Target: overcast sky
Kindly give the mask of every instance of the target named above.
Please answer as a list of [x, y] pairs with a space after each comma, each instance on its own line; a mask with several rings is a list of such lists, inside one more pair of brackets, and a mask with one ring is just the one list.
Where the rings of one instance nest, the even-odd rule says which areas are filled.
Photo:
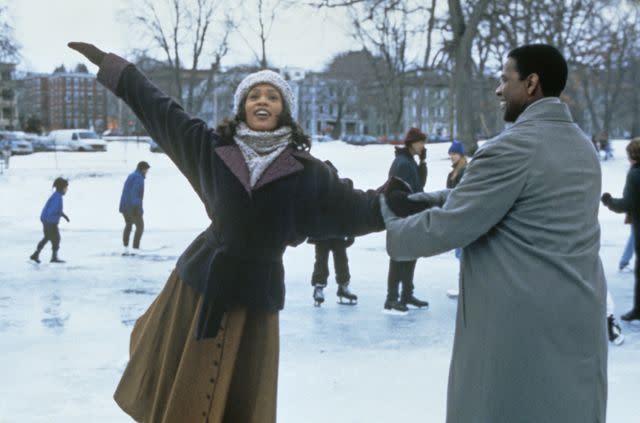
[[[133, 49], [148, 47], [137, 32], [122, 20], [122, 16], [130, 7], [132, 0], [0, 0], [0, 3], [8, 4], [14, 22], [16, 38], [22, 46], [22, 61], [19, 68], [27, 71], [50, 72], [58, 65], [73, 66], [83, 59], [65, 46], [69, 40], [92, 42], [104, 50], [124, 55]], [[359, 45], [347, 33], [348, 21], [343, 11], [319, 12], [309, 8], [292, 8], [282, 14], [272, 32], [267, 51], [273, 66], [296, 66], [319, 71], [337, 53], [351, 49], [359, 49]], [[223, 62], [223, 66], [249, 62], [255, 58], [243, 38], [236, 34], [231, 39], [231, 50]], [[236, 7], [237, 1], [224, 0], [229, 8]], [[245, 25], [244, 37], [250, 39], [251, 33]]]

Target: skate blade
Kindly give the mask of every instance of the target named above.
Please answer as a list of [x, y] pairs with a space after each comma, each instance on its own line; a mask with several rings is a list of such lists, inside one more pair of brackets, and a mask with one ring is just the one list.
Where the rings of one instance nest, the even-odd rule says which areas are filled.
[[429, 308], [429, 306], [423, 306], [421, 307], [409, 304], [407, 304], [407, 307], [412, 310], [420, 310], [424, 309], [425, 310]]
[[613, 342], [614, 345], [619, 346], [623, 344], [624, 340], [624, 337], [621, 333]]
[[323, 302], [319, 302], [317, 301], [315, 302], [314, 303], [314, 307], [321, 307], [321, 306]]
[[395, 310], [383, 309], [382, 312], [383, 314], [395, 316], [404, 316], [408, 315], [408, 311], [406, 312]]
[[338, 300], [337, 303], [338, 304], [350, 306], [354, 306], [357, 305], [357, 300], [345, 300], [347, 301]]

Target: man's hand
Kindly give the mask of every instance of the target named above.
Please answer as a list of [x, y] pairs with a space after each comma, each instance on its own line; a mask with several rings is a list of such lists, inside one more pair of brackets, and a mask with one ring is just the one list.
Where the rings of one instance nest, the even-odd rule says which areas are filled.
[[606, 192], [604, 193], [603, 193], [601, 197], [601, 201], [605, 206], [609, 206], [612, 200], [612, 197], [610, 193]]
[[427, 153], [426, 148], [422, 148], [424, 149], [420, 152], [419, 157], [420, 162], [423, 163], [426, 161], [426, 157]]
[[62, 216], [67, 222], [71, 222], [70, 221], [69, 217], [65, 214], [62, 214]]
[[99, 67], [103, 60], [106, 55], [106, 53], [98, 48], [92, 44], [81, 42], [69, 42], [68, 47], [77, 51], [86, 57], [90, 61]]

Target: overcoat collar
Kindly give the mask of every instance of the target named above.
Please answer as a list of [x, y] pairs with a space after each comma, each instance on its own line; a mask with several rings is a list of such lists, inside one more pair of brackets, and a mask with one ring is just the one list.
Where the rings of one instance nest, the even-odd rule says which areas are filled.
[[545, 97], [538, 100], [528, 106], [517, 119], [514, 125], [528, 121], [542, 120], [547, 121], [556, 121], [573, 122], [573, 119], [567, 105], [561, 102], [558, 97]]
[[[305, 168], [297, 158], [308, 159], [313, 158], [310, 154], [304, 151], [297, 151], [291, 146], [285, 149], [268, 167], [252, 189], [255, 190], [269, 183], [294, 173], [301, 171]], [[216, 153], [230, 170], [234, 176], [238, 179], [250, 196], [252, 191], [250, 184], [250, 180], [249, 171], [244, 158], [236, 143], [220, 146], [215, 148]]]

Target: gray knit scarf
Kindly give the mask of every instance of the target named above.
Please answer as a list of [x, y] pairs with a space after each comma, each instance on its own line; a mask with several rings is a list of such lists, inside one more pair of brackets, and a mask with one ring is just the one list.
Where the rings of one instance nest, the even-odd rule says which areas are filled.
[[287, 126], [280, 127], [274, 131], [253, 131], [242, 121], [236, 129], [234, 138], [242, 153], [250, 173], [250, 186], [253, 188], [264, 172], [269, 166], [284, 150], [291, 142], [291, 128]]

